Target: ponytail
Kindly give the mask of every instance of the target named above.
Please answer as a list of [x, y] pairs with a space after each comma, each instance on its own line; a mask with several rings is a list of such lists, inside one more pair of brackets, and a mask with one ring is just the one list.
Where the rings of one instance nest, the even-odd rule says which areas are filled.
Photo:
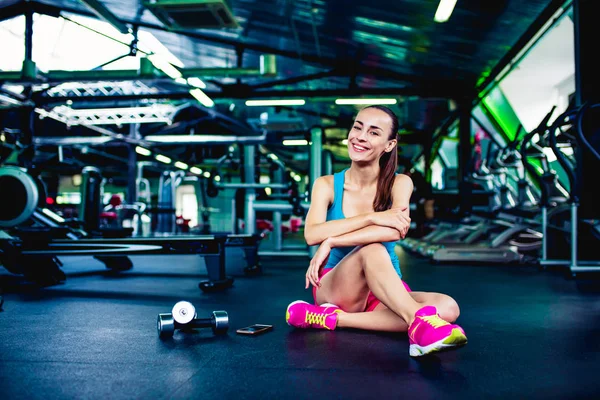
[[[398, 166], [397, 146], [395, 146], [390, 152], [386, 152], [380, 157], [379, 161], [380, 171], [377, 183], [377, 190], [373, 205], [373, 209], [377, 212], [386, 210], [391, 208], [393, 200], [392, 197], [392, 190], [395, 178], [395, 174]], [[392, 119], [392, 125], [388, 140], [395, 139], [398, 132], [398, 118], [389, 108], [378, 105], [365, 107], [368, 108], [374, 108], [384, 112]]]

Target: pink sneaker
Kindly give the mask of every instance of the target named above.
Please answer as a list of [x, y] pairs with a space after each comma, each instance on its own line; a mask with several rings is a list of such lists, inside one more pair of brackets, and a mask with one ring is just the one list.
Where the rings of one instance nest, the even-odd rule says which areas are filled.
[[291, 303], [289, 305], [286, 312], [286, 322], [291, 326], [298, 328], [317, 328], [331, 330], [335, 330], [337, 323], [337, 314], [341, 311], [338, 306], [327, 303], [320, 306], [312, 305], [307, 302], [298, 300]]
[[467, 343], [466, 335], [463, 329], [459, 326], [455, 324], [451, 324], [440, 318], [435, 307], [431, 306], [425, 306], [416, 312], [416, 318], [410, 326], [408, 332], [410, 347], [409, 354], [414, 357], [424, 355], [446, 349], [463, 345]]

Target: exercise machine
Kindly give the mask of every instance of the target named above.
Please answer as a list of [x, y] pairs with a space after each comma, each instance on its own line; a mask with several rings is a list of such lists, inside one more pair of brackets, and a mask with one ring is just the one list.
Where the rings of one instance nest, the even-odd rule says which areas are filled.
[[[567, 175], [571, 190], [567, 200], [569, 212], [568, 218], [564, 219], [565, 224], [557, 228], [557, 225], [548, 211], [544, 211], [544, 231], [545, 237], [542, 255], [539, 262], [542, 267], [555, 265], [567, 266], [572, 277], [581, 272], [600, 272], [600, 260], [593, 256], [597, 254], [594, 250], [600, 242], [600, 222], [596, 219], [581, 219], [578, 214], [581, 203], [581, 188], [575, 168], [581, 168], [581, 157], [584, 152], [600, 163], [600, 153], [591, 142], [599, 138], [589, 139], [584, 132], [584, 118], [589, 111], [600, 107], [600, 103], [587, 103], [578, 108], [570, 108], [557, 118], [548, 132], [549, 144], [559, 163]], [[552, 234], [556, 236], [557, 232], [568, 241], [568, 251], [565, 257], [557, 258], [549, 257], [549, 247], [548, 243]], [[559, 144], [559, 138], [570, 142], [575, 159], [571, 161]], [[587, 252], [585, 261], [582, 257], [582, 249]], [[597, 129], [593, 135], [598, 135]]]
[[[84, 236], [86, 231], [74, 230], [67, 226], [54, 225], [36, 226], [31, 222], [38, 211], [39, 193], [36, 182], [24, 169], [14, 166], [0, 167], [0, 184], [15, 194], [9, 199], [4, 198], [0, 204], [0, 262], [9, 272], [26, 276], [43, 285], [52, 285], [64, 280], [64, 274], [60, 269], [61, 264], [58, 257], [68, 256], [123, 257], [131, 255], [162, 254], [170, 255], [195, 254], [204, 258], [209, 279], [198, 283], [203, 292], [221, 290], [232, 286], [233, 278], [226, 275], [225, 266], [226, 247], [241, 247], [248, 249], [246, 262], [251, 265], [257, 261], [253, 259], [262, 236], [258, 234], [253, 235], [241, 234], [227, 234], [188, 236], [124, 237], [102, 237]], [[43, 211], [38, 216], [48, 216]], [[116, 263], [117, 269], [120, 263]]]

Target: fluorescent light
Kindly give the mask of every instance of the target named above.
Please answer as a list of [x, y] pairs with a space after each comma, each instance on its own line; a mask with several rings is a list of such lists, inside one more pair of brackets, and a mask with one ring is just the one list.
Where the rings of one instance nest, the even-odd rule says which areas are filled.
[[214, 101], [207, 96], [201, 89], [197, 88], [193, 89], [188, 92], [195, 98], [203, 105], [206, 107], [213, 107], [214, 105]]
[[218, 175], [217, 174], [214, 178], [214, 180], [218, 182], [221, 181], [221, 177]]
[[171, 159], [170, 158], [160, 154], [158, 154], [155, 156], [156, 160], [157, 160], [166, 164], [170, 164], [171, 163]]
[[450, 17], [454, 9], [457, 0], [440, 0], [439, 4], [434, 17], [434, 21], [439, 23], [446, 22]]
[[190, 167], [188, 165], [182, 162], [178, 161], [174, 163], [175, 167], [186, 170]]
[[308, 141], [303, 139], [297, 139], [299, 140], [293, 139], [291, 140], [283, 140], [283, 145], [286, 146], [303, 146], [308, 145]]
[[196, 77], [189, 77], [191, 78], [187, 78], [187, 83], [192, 86], [202, 89], [204, 89], [207, 87], [205, 83], [200, 79]]
[[373, 99], [358, 98], [354, 99], [336, 99], [334, 104], [341, 105], [390, 105], [398, 103], [396, 99]]
[[245, 103], [246, 106], [285, 106], [303, 105], [307, 102], [303, 99], [299, 99], [293, 100], [294, 99], [284, 100], [280, 99], [280, 100], [275, 99], [273, 100], [247, 100]]
[[263, 143], [266, 138], [265, 135], [257, 136], [244, 136], [222, 135], [149, 135], [143, 138], [147, 142], [157, 143], [180, 144], [193, 144], [198, 143], [215, 144], [238, 143]]
[[206, 171], [207, 172], [204, 172], [203, 176], [207, 178], [210, 178], [211, 175], [210, 172]]
[[155, 67], [159, 69], [172, 79], [182, 78], [182, 72], [174, 66], [159, 55], [155, 54], [152, 54], [147, 57]]
[[152, 34], [144, 30], [138, 30], [138, 41], [137, 45], [139, 49], [146, 53], [153, 53], [159, 56], [167, 62], [178, 67], [183, 68], [184, 66], [183, 62], [178, 58]]
[[137, 145], [135, 149], [136, 153], [137, 153], [144, 156], [149, 156], [152, 154], [151, 151], [145, 148], [138, 146]]
[[297, 182], [300, 182], [301, 180], [301, 176], [299, 175], [295, 175], [293, 179]]
[[98, 145], [106, 143], [113, 140], [113, 138], [108, 136], [92, 137], [74, 137], [67, 136], [63, 137], [35, 137], [33, 140], [35, 144], [40, 145]]
[[187, 80], [185, 78], [181, 77], [174, 79], [175, 82], [183, 85], [187, 85]]
[[344, 139], [343, 141], [342, 139], [342, 145], [347, 145], [348, 143], [348, 139]]
[[271, 153], [268, 155], [272, 160], [278, 160], [278, 158], [275, 154]]
[[201, 175], [203, 171], [199, 168], [194, 166], [190, 168], [190, 172], [192, 172], [192, 173], [197, 175]]
[[9, 96], [8, 96], [1, 94], [0, 95], [0, 100], [6, 103], [8, 103], [14, 105], [21, 106], [22, 104], [23, 103], [19, 101]]

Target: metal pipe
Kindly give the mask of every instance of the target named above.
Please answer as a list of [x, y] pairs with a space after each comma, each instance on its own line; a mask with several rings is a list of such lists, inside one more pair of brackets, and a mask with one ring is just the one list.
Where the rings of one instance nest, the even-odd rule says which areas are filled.
[[[253, 209], [256, 211], [279, 212], [287, 214], [291, 214], [295, 208], [289, 202], [262, 200], [254, 201], [253, 205]], [[300, 205], [302, 207], [306, 210], [308, 210], [311, 204], [307, 202], [301, 202]]]
[[282, 216], [281, 212], [273, 212], [272, 221], [273, 227], [272, 238], [273, 244], [273, 248], [277, 251], [281, 251], [283, 246], [282, 245]]
[[308, 257], [310, 256], [308, 251], [259, 251], [258, 253], [260, 257], [261, 256], [267, 257], [278, 256], [284, 255], [290, 257]]
[[310, 157], [310, 174], [309, 178], [310, 182], [310, 188], [309, 192], [312, 192], [312, 187], [316, 179], [322, 175], [322, 160], [321, 156], [322, 150], [322, 143], [323, 129], [320, 127], [313, 127], [310, 131], [311, 138]]
[[288, 189], [291, 187], [287, 184], [277, 184], [271, 183], [267, 184], [255, 183], [223, 183], [215, 181], [214, 184], [216, 188], [223, 189], [262, 189], [266, 188], [277, 189]]
[[577, 244], [578, 236], [578, 215], [577, 211], [578, 205], [576, 200], [571, 203], [571, 261], [570, 268], [571, 272], [578, 267], [578, 242]]
[[[244, 209], [245, 211], [245, 234], [254, 234], [256, 229], [256, 217], [254, 205], [256, 198], [256, 194], [253, 187], [246, 188]], [[243, 147], [244, 155], [244, 184], [251, 186], [255, 184], [255, 179], [254, 175], [255, 171], [255, 153], [256, 147], [253, 145], [247, 145]]]
[[[310, 131], [311, 136], [310, 159], [310, 177], [309, 175], [310, 186], [308, 191], [309, 199], [312, 192], [312, 188], [316, 179], [322, 175], [322, 147], [323, 129], [320, 127], [313, 127]], [[311, 258], [317, 251], [318, 246], [309, 246], [309, 254]]]
[[548, 239], [547, 235], [548, 231], [547, 226], [548, 225], [547, 216], [548, 212], [547, 211], [547, 206], [546, 208], [545, 206], [541, 208], [542, 214], [542, 219], [541, 223], [542, 231], [542, 256], [540, 262], [544, 262], [548, 260], [547, 255], [547, 249], [548, 245], [547, 243]]

